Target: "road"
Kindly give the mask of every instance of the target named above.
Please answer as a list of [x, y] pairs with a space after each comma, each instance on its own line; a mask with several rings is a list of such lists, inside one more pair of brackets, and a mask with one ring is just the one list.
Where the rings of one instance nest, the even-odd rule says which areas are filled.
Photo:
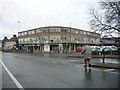
[[[85, 69], [83, 66], [83, 58], [71, 58], [66, 56], [69, 54], [41, 54], [37, 55], [31, 54], [11, 53], [2, 53], [2, 59], [4, 64], [5, 64], [8, 69], [18, 81], [22, 86], [24, 88], [118, 88], [118, 78], [120, 74], [118, 71], [118, 70], [102, 68], [95, 68], [93, 67]], [[13, 82], [3, 68], [3, 74], [2, 72], [3, 78], [3, 88], [16, 88], [16, 87]], [[99, 61], [101, 60], [99, 59], [92, 59], [92, 62]], [[114, 61], [117, 62], [118, 60], [111, 59], [110, 61]]]

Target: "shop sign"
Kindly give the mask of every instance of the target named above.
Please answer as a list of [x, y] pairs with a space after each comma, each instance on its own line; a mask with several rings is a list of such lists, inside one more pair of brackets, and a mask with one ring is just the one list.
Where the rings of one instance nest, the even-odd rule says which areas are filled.
[[25, 46], [32, 46], [29, 44], [25, 44]]
[[41, 46], [43, 43], [44, 42], [40, 42]]
[[65, 44], [68, 45], [68, 43]]
[[63, 44], [59, 44], [59, 46], [63, 46]]
[[34, 44], [34, 46], [37, 46], [37, 44]]

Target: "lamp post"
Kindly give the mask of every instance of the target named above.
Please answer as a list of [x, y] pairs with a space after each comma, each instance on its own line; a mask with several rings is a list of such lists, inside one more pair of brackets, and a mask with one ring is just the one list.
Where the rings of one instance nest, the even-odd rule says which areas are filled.
[[[20, 33], [20, 21], [16, 22], [19, 24], [19, 29], [18, 29]], [[18, 49], [20, 52], [20, 44], [18, 42]]]
[[20, 21], [18, 21], [19, 27], [19, 32], [20, 30]]

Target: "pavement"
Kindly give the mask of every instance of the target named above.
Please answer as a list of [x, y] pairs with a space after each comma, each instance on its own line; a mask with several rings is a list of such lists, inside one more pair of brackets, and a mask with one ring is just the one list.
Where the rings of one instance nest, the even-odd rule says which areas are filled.
[[94, 67], [101, 67], [114, 69], [120, 69], [120, 64], [112, 63], [91, 63], [91, 66]]
[[[110, 63], [106, 62], [108, 63], [96, 62], [92, 62], [91, 65], [93, 67], [98, 67], [109, 68], [116, 69], [120, 69], [120, 64], [118, 63]], [[70, 55], [67, 57], [80, 58], [84, 58], [84, 55], [79, 54], [81, 53], [75, 53], [77, 54]], [[120, 56], [118, 55], [105, 55], [105, 58], [114, 58], [119, 59]], [[101, 58], [103, 56], [99, 55], [92, 55], [92, 58]]]
[[[80, 58], [84, 58], [84, 55], [78, 54], [73, 54], [75, 55], [70, 55], [67, 57], [73, 57]], [[105, 58], [120, 58], [120, 55], [105, 55]], [[103, 56], [99, 55], [92, 55], [92, 58], [101, 58]]]

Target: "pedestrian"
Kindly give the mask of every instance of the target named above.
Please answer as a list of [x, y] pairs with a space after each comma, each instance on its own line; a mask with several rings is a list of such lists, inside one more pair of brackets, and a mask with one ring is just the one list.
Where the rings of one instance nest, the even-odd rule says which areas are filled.
[[101, 55], [102, 53], [102, 63], [105, 63], [105, 49], [103, 47], [102, 51]]
[[92, 54], [91, 56], [92, 52], [92, 48], [88, 45], [86, 46], [85, 47], [81, 52], [83, 55], [84, 53], [84, 65], [85, 63], [84, 67], [87, 67], [87, 62], [90, 68], [91, 66], [90, 61]]

